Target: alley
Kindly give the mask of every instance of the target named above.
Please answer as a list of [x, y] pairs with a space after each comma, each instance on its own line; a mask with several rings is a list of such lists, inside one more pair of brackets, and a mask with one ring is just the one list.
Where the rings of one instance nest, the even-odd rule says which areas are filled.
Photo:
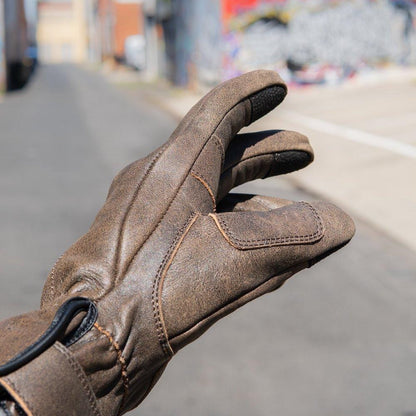
[[[206, 334], [176, 356], [150, 395], [132, 415], [149, 416], [227, 416], [231, 415], [338, 416], [416, 416], [416, 259], [413, 252], [367, 225], [357, 220], [357, 234], [350, 245], [311, 269], [301, 272], [277, 292], [263, 297], [221, 321]], [[108, 83], [100, 74], [74, 66], [42, 66], [27, 89], [8, 96], [0, 105], [0, 256], [1, 271], [0, 319], [37, 308], [44, 281], [55, 260], [86, 231], [103, 202], [113, 176], [128, 163], [145, 155], [165, 141], [176, 126], [176, 121], [157, 107], [149, 103], [139, 89], [133, 93]], [[279, 180], [256, 185], [251, 191], [310, 201], [314, 197], [296, 189], [288, 182]]]

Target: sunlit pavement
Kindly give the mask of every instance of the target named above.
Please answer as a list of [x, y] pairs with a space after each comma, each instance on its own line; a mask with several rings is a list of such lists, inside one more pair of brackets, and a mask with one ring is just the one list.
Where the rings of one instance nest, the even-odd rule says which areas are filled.
[[[201, 416], [258, 415], [313, 416], [410, 416], [416, 414], [416, 260], [413, 252], [358, 219], [356, 237], [346, 248], [310, 269], [298, 274], [276, 293], [267, 295], [221, 321], [204, 336], [177, 355], [145, 402], [132, 415]], [[112, 178], [124, 165], [146, 154], [166, 140], [177, 121], [145, 100], [137, 85], [134, 91], [108, 84], [101, 76], [75, 67], [55, 66], [41, 68], [29, 89], [7, 97], [0, 105], [0, 253], [1, 269], [0, 318], [37, 308], [43, 283], [56, 258], [88, 228], [103, 201]], [[255, 184], [253, 191], [297, 199], [315, 198], [296, 189], [290, 181], [272, 180]], [[286, 110], [316, 118], [325, 111], [307, 103], [299, 107], [289, 101]], [[319, 166], [326, 163], [318, 154], [314, 175], [319, 175]], [[343, 155], [354, 160], [361, 155], [344, 149]], [[346, 124], [348, 120], [325, 118], [329, 123]], [[395, 190], [391, 183], [386, 191], [386, 201]], [[410, 180], [400, 185], [415, 193]], [[313, 138], [314, 146], [323, 148], [324, 144]], [[356, 181], [354, 188], [364, 187], [363, 181]], [[377, 159], [373, 165], [375, 170], [381, 162]], [[347, 182], [345, 173], [340, 180]]]
[[316, 153], [316, 162], [307, 171], [299, 173], [297, 180], [306, 188], [331, 197], [359, 217], [369, 222], [404, 244], [416, 251], [416, 223], [414, 219], [416, 205], [416, 71], [413, 77], [400, 77], [375, 84], [317, 90], [290, 94], [279, 120], [284, 128], [299, 129], [310, 137]]

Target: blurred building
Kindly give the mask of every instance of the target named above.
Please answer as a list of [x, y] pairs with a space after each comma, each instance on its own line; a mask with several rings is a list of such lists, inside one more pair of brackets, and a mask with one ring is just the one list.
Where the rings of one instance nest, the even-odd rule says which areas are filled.
[[38, 21], [37, 36], [39, 51], [39, 59], [44, 63], [75, 62], [82, 62], [87, 60], [88, 56], [88, 27], [87, 4], [85, 0], [38, 0]]
[[111, 59], [122, 62], [125, 58], [125, 49], [126, 39], [132, 36], [139, 35], [143, 35], [143, 27], [142, 0], [94, 0], [92, 5], [90, 17], [93, 28], [90, 38], [91, 48], [91, 52], [93, 60], [100, 61]]

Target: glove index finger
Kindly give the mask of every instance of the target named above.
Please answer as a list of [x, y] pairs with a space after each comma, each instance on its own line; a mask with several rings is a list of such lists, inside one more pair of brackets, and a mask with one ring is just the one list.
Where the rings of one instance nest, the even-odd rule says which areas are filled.
[[287, 86], [276, 72], [267, 70], [256, 70], [222, 83], [205, 96], [191, 109], [178, 126], [171, 136], [168, 148], [165, 153], [176, 157], [177, 153], [186, 150], [187, 168], [195, 162], [208, 142], [215, 137], [221, 141], [222, 146], [225, 150], [232, 139], [239, 130], [255, 121], [269, 112], [282, 102], [287, 93]]
[[[287, 87], [276, 72], [267, 70], [257, 70], [227, 81], [215, 88], [197, 103], [184, 118], [172, 135], [160, 159], [155, 165], [153, 171], [164, 178], [165, 183], [170, 184], [164, 188], [176, 190], [184, 184], [188, 177], [191, 183], [184, 191], [192, 201], [193, 205], [199, 207], [202, 202], [205, 207], [209, 206], [215, 208], [215, 201], [221, 169], [227, 147], [240, 129], [256, 120], [270, 111], [282, 102], [287, 92]], [[195, 181], [200, 181], [196, 188], [191, 184]]]

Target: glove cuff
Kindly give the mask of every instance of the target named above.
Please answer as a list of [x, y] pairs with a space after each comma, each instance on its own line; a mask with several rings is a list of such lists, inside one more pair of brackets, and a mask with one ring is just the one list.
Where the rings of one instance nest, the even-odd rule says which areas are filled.
[[90, 416], [100, 416], [95, 395], [83, 370], [70, 351], [59, 342], [55, 342], [52, 347], [48, 349], [39, 356], [14, 372], [0, 379], [0, 384], [19, 405], [26, 412], [27, 416], [77, 415]]

